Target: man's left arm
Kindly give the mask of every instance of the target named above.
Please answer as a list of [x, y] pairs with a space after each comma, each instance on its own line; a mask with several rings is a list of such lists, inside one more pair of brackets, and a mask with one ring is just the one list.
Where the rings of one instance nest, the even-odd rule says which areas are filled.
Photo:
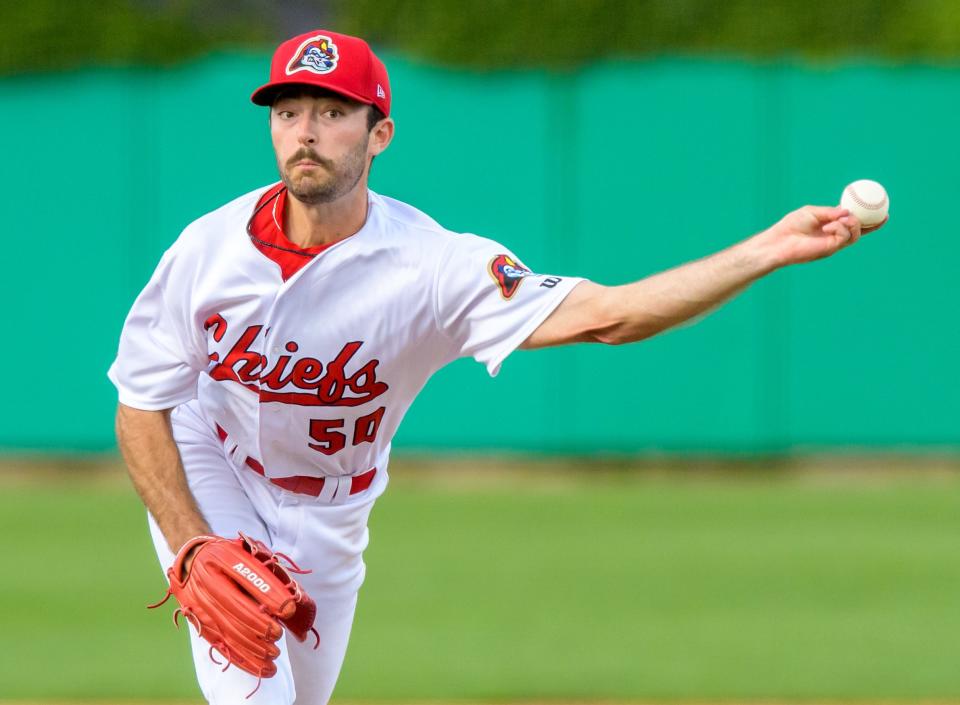
[[836, 207], [807, 206], [790, 213], [770, 228], [716, 254], [626, 285], [608, 287], [589, 282], [580, 283], [521, 346], [524, 350], [580, 342], [599, 342], [609, 344], [621, 344], [643, 340], [716, 308], [764, 276], [784, 266], [825, 258], [857, 242], [861, 235], [861, 223], [846, 210]]

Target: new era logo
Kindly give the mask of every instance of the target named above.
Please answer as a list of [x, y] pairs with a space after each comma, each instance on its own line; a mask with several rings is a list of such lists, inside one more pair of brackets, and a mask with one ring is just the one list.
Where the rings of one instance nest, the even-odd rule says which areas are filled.
[[385, 99], [386, 95], [382, 85], [378, 84], [376, 94], [378, 98]]

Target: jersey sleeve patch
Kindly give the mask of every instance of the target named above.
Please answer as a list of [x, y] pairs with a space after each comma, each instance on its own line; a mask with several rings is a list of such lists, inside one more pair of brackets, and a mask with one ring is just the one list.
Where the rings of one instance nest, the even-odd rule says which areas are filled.
[[518, 261], [505, 254], [498, 254], [489, 262], [488, 271], [498, 287], [501, 297], [505, 300], [509, 300], [516, 294], [525, 277], [538, 276]]

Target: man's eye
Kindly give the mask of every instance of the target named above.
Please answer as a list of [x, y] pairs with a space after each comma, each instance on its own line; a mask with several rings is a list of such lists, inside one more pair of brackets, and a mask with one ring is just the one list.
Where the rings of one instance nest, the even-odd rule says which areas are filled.
[[293, 116], [293, 112], [288, 110], [282, 110], [278, 112], [279, 117], [283, 119], [288, 119]]
[[328, 116], [334, 118], [338, 118], [342, 116], [343, 114], [340, 110], [336, 109], [331, 109], [327, 111]]

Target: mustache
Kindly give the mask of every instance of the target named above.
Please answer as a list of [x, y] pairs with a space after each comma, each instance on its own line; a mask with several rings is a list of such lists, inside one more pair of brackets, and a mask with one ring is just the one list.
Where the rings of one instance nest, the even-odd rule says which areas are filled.
[[321, 157], [315, 152], [308, 148], [300, 148], [287, 162], [287, 167], [293, 167], [298, 162], [302, 160], [308, 160], [319, 164], [325, 167], [329, 167], [329, 161]]

